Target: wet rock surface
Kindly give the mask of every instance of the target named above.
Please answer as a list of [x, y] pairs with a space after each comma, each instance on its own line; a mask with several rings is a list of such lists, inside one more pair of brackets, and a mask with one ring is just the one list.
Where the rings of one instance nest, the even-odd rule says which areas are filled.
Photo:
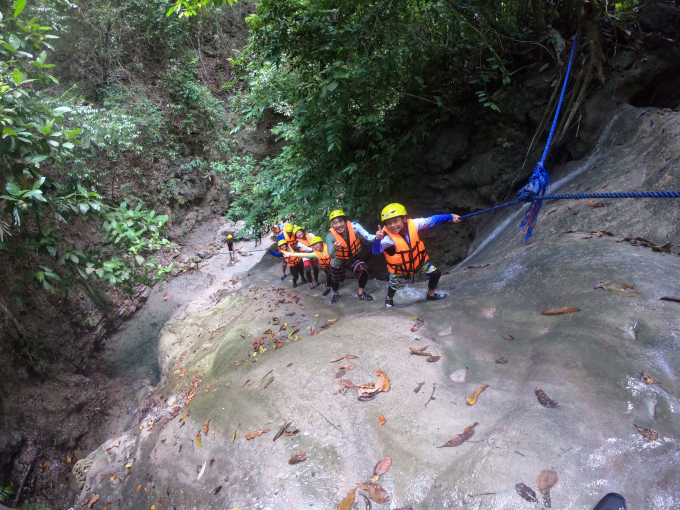
[[[118, 501], [128, 507], [279, 509], [284, 508], [332, 509], [361, 482], [371, 481], [375, 464], [389, 455], [393, 464], [378, 480], [391, 499], [373, 508], [442, 509], [469, 505], [481, 509], [527, 509], [523, 493], [545, 502], [545, 481], [536, 480], [544, 470], [555, 470], [548, 496], [553, 508], [590, 509], [608, 491], [623, 493], [632, 508], [663, 510], [680, 506], [678, 431], [680, 427], [680, 304], [659, 298], [680, 295], [678, 244], [679, 207], [671, 200], [622, 200], [596, 207], [586, 201], [545, 204], [531, 245], [523, 245], [517, 225], [525, 209], [507, 210], [489, 220], [467, 261], [440, 281], [449, 298], [432, 304], [424, 300], [426, 285], [420, 281], [397, 294], [393, 310], [381, 307], [387, 283], [372, 279], [366, 288], [377, 298], [371, 303], [356, 300], [353, 281], [343, 284], [341, 304], [334, 306], [316, 290], [279, 281], [280, 264], [269, 257], [239, 279], [239, 287], [217, 289], [214, 300], [170, 319], [161, 332], [158, 355], [161, 381], [144, 417], [120, 437], [97, 449], [79, 504], [99, 495], [97, 506]], [[615, 116], [590, 159], [566, 166], [552, 181], [562, 194], [577, 190], [679, 189], [675, 160], [678, 113], [628, 109]], [[378, 368], [389, 376], [391, 389], [363, 402], [347, 380], [357, 385], [378, 382]], [[608, 291], [603, 282], [621, 282], [633, 287], [637, 296]], [[287, 423], [299, 433], [273, 439]], [[437, 361], [410, 353], [425, 346]], [[292, 466], [288, 460], [303, 450], [308, 459]], [[459, 446], [439, 448], [459, 434]], [[658, 250], [631, 240], [638, 237], [648, 240]], [[249, 441], [245, 433], [270, 429]], [[472, 406], [468, 400], [485, 385]], [[439, 255], [431, 262], [445, 268]]]

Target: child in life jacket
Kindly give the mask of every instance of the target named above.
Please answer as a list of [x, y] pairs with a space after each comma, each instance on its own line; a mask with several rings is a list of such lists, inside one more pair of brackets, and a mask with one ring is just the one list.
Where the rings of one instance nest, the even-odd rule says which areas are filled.
[[331, 228], [326, 238], [326, 242], [331, 260], [332, 289], [335, 293], [330, 304], [337, 304], [340, 298], [339, 286], [346, 278], [347, 270], [351, 271], [358, 277], [358, 286], [357, 295], [360, 300], [372, 301], [373, 297], [364, 290], [369, 275], [367, 265], [357, 258], [361, 248], [360, 237], [370, 242], [374, 240], [375, 236], [369, 234], [362, 226], [355, 222], [350, 222], [342, 210], [335, 210], [330, 214]]
[[[277, 242], [284, 239], [288, 242], [293, 242], [293, 233], [294, 225], [288, 223], [283, 229], [279, 229], [279, 235], [277, 239]], [[283, 256], [281, 261], [282, 269], [282, 274], [281, 281], [284, 281], [286, 277], [286, 270], [288, 266]], [[282, 256], [279, 254], [275, 254], [270, 249], [269, 252], [276, 256]]]
[[438, 215], [427, 218], [412, 219], [407, 217], [407, 212], [404, 205], [394, 203], [384, 207], [380, 219], [386, 223], [385, 227], [379, 229], [376, 234], [372, 250], [374, 254], [384, 253], [390, 275], [385, 307], [393, 307], [393, 298], [397, 291], [404, 288], [409, 278], [415, 275], [424, 276], [429, 276], [427, 299], [429, 301], [444, 299], [448, 295], [435, 292], [442, 272], [431, 264], [423, 243], [419, 238], [418, 231], [442, 224], [461, 221], [459, 217], [454, 214]]
[[[331, 261], [327, 245], [323, 241], [321, 237], [317, 236], [310, 239], [310, 246], [298, 245], [301, 251], [295, 255], [306, 260], [311, 259], [312, 263], [316, 262], [316, 274], [318, 278], [318, 266], [320, 265], [326, 275], [326, 288], [322, 295], [326, 296], [332, 291], [332, 280], [330, 267]], [[318, 281], [315, 281], [317, 287], [319, 285]], [[284, 257], [288, 255], [284, 253]], [[312, 285], [310, 288], [314, 288]]]
[[290, 248], [286, 240], [283, 239], [278, 241], [279, 252], [283, 258], [282, 260], [290, 267], [291, 274], [293, 277], [293, 288], [296, 288], [298, 279], [302, 274], [304, 270], [303, 260], [295, 254]]
[[[295, 252], [306, 251], [311, 246], [314, 235], [305, 231], [302, 226], [294, 226], [293, 233], [295, 237], [296, 244], [292, 247]], [[305, 274], [310, 283], [310, 288], [313, 289], [319, 285], [318, 281], [319, 269], [319, 263], [318, 259], [310, 260], [308, 257], [303, 260], [305, 270]], [[314, 276], [312, 279], [312, 268], [314, 272]]]

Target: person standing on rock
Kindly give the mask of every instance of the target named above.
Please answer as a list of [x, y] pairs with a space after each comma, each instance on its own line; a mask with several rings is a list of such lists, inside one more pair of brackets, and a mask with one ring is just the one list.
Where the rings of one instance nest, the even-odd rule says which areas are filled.
[[409, 219], [404, 205], [393, 203], [382, 209], [381, 220], [386, 223], [385, 227], [380, 227], [376, 234], [372, 249], [373, 254], [384, 253], [387, 263], [389, 274], [389, 285], [384, 307], [393, 307], [393, 298], [397, 291], [404, 288], [409, 278], [416, 276], [429, 276], [427, 300], [432, 301], [446, 298], [447, 294], [439, 294], [435, 292], [442, 272], [431, 264], [423, 243], [419, 238], [418, 231], [442, 224], [461, 221], [458, 215], [452, 214], [438, 215], [427, 218]]
[[312, 259], [312, 261], [317, 263], [315, 275], [316, 279], [315, 286], [319, 286], [318, 277], [318, 266], [319, 264], [326, 274], [326, 288], [322, 295], [326, 296], [332, 291], [332, 280], [330, 267], [331, 259], [329, 255], [328, 246], [324, 243], [322, 238], [317, 236], [310, 239], [310, 247], [299, 244], [298, 245], [301, 251], [295, 255], [304, 259]]
[[[293, 249], [298, 252], [305, 251], [310, 248], [314, 235], [305, 231], [302, 226], [295, 226], [293, 232], [293, 233], [297, 242]], [[318, 288], [319, 262], [317, 259], [311, 260], [309, 258], [305, 258], [303, 262], [304, 264], [305, 274], [310, 283], [310, 289]], [[314, 276], [312, 279], [312, 267], [314, 271]]]
[[285, 239], [283, 239], [278, 241], [278, 245], [280, 253], [286, 263], [290, 268], [293, 279], [293, 288], [297, 288], [297, 280], [301, 275], [304, 283], [304, 276], [302, 276], [304, 268], [302, 259], [296, 256], [297, 254], [293, 253], [288, 243]]
[[371, 235], [358, 223], [348, 221], [345, 214], [342, 210], [335, 210], [330, 214], [331, 228], [326, 238], [331, 264], [332, 288], [335, 293], [330, 304], [337, 304], [340, 298], [339, 286], [346, 278], [346, 272], [350, 269], [359, 279], [357, 295], [360, 300], [372, 301], [373, 297], [363, 290], [368, 280], [369, 272], [366, 264], [357, 258], [361, 248], [359, 236], [369, 242], [373, 241], [376, 237]]
[[229, 252], [230, 258], [230, 262], [234, 262], [234, 244], [233, 235], [229, 234], [227, 237], [227, 245]]

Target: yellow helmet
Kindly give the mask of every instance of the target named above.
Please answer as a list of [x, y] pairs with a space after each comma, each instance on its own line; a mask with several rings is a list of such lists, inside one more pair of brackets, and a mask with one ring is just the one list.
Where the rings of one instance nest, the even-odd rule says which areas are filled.
[[329, 220], [331, 220], [331, 221], [335, 218], [339, 217], [346, 216], [344, 212], [341, 210], [336, 210], [330, 213]]
[[407, 212], [404, 206], [397, 203], [393, 203], [388, 205], [382, 210], [381, 217], [381, 221], [384, 221], [388, 219], [400, 216], [406, 216]]
[[234, 236], [230, 234], [226, 237], [229, 239], [232, 239], [233, 237]]
[[311, 244], [322, 243], [323, 243], [323, 239], [321, 237], [317, 236], [316, 236], [311, 239]]
[[283, 239], [282, 239], [278, 241], [278, 247], [281, 247], [282, 245], [286, 245], [288, 244], [287, 240]]
[[294, 226], [291, 224], [287, 224], [285, 228], [285, 232], [290, 233], [294, 232], [293, 231]]
[[302, 226], [295, 226], [293, 229], [293, 234], [295, 234], [299, 231], [302, 230], [304, 230]]

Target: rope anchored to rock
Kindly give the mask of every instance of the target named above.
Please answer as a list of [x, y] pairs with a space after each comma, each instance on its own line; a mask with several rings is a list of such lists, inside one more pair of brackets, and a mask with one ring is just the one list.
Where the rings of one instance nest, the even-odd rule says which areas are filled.
[[614, 199], [621, 198], [680, 198], [680, 191], [619, 192], [613, 193], [565, 194], [548, 195], [547, 193], [550, 177], [544, 166], [547, 158], [557, 124], [561, 107], [564, 99], [578, 39], [578, 32], [574, 38], [574, 42], [572, 48], [563, 85], [553, 121], [542, 157], [533, 170], [529, 183], [518, 191], [519, 199], [461, 216], [461, 220], [528, 201], [531, 204], [520, 225], [525, 243], [530, 239], [544, 200], [548, 200], [608, 198]]

